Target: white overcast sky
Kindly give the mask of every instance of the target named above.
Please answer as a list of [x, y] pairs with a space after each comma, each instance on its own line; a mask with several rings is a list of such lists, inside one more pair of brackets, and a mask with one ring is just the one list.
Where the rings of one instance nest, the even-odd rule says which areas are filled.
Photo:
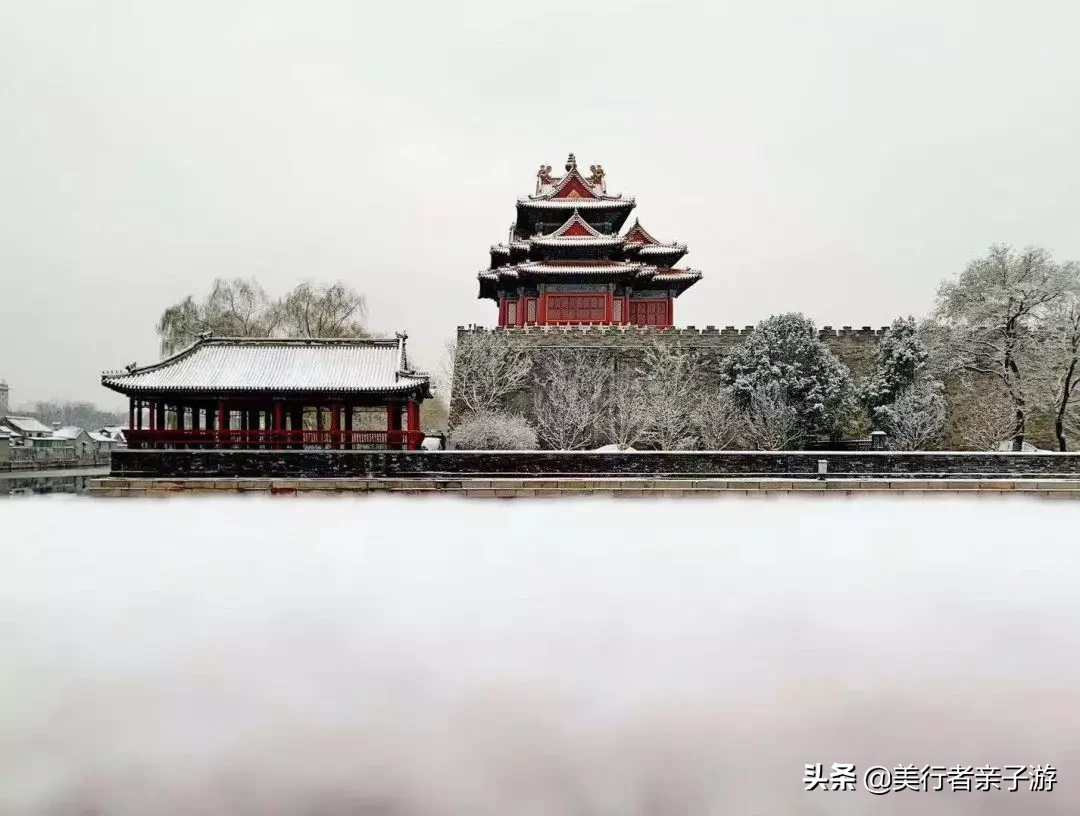
[[456, 324], [495, 322], [495, 305], [476, 299], [476, 274], [513, 219], [515, 197], [531, 191], [541, 161], [560, 169], [572, 150], [582, 164], [603, 163], [611, 190], [636, 195], [641, 222], [659, 238], [689, 243], [688, 263], [706, 276], [676, 303], [678, 324], [747, 325], [777, 311], [801, 310], [823, 325], [882, 325], [900, 313], [925, 313], [940, 282], [996, 241], [1042, 244], [1060, 259], [1080, 259], [1080, 60], [1076, 47], [1080, 8], [1075, 2], [799, 0], [748, 2], [402, 2], [240, 0], [0, 0], [0, 377], [9, 381], [14, 405], [51, 397], [121, 403], [98, 384], [101, 369], [157, 360], [156, 320], [164, 307], [190, 293], [203, 294], [215, 277], [255, 276], [275, 295], [304, 279], [345, 280], [367, 295], [372, 330], [408, 329], [414, 359], [434, 369]]

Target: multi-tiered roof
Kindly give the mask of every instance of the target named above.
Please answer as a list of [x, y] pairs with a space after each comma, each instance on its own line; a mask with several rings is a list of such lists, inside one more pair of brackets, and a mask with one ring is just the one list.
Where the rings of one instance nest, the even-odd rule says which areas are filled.
[[635, 206], [634, 197], [607, 193], [606, 175], [601, 165], [591, 165], [589, 176], [581, 172], [573, 154], [569, 154], [564, 177], [553, 176], [549, 165], [542, 165], [537, 175], [535, 193], [517, 200], [517, 217], [507, 241], [491, 247], [490, 267], [479, 273], [480, 297], [500, 301], [500, 324], [543, 323], [544, 309], [513, 309], [515, 321], [505, 318], [502, 302], [531, 298], [543, 299], [546, 292], [558, 290], [563, 293], [572, 291], [575, 284], [582, 284], [581, 294], [598, 291], [598, 286], [606, 283], [613, 297], [626, 298], [625, 308], [610, 308], [607, 319], [588, 322], [633, 322], [633, 301], [647, 295], [654, 300], [661, 293], [670, 299], [678, 296], [702, 277], [700, 271], [673, 268], [688, 250], [685, 244], [660, 242], [635, 221], [627, 232], [619, 234]]

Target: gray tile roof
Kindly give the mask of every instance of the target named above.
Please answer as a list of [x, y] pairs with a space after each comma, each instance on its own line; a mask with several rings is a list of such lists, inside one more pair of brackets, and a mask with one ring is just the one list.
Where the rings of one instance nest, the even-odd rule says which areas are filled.
[[4, 422], [16, 430], [24, 434], [31, 433], [39, 433], [52, 434], [53, 429], [45, 425], [35, 418], [9, 415], [1, 418]]
[[51, 435], [55, 438], [58, 438], [71, 440], [76, 439], [84, 432], [82, 428], [75, 426], [65, 426], [53, 431]]
[[272, 393], [307, 392], [350, 392], [399, 393], [418, 390], [427, 395], [429, 388], [429, 375], [408, 371], [404, 335], [395, 339], [302, 339], [212, 338], [201, 340], [189, 348], [157, 364], [102, 374], [102, 385], [120, 393], [174, 392], [217, 392], [222, 393], [256, 391]]

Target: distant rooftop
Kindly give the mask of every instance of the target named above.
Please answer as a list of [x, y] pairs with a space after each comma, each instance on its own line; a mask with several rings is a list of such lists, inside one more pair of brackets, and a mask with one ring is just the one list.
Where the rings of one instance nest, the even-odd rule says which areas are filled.
[[13, 416], [10, 415], [0, 418], [0, 420], [21, 433], [28, 434], [40, 433], [45, 434], [51, 434], [53, 429], [45, 425], [38, 420], [32, 417]]

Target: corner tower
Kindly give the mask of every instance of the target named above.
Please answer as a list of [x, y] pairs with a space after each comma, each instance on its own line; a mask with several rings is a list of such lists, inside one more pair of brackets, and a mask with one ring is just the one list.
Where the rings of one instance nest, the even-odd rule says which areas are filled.
[[498, 326], [590, 324], [611, 325], [672, 326], [674, 300], [703, 276], [698, 271], [673, 267], [688, 252], [685, 243], [657, 241], [636, 220], [625, 233], [621, 232], [636, 205], [633, 197], [607, 193], [606, 174], [601, 165], [591, 165], [588, 177], [579, 170], [574, 154], [570, 154], [562, 177], [552, 176], [550, 164], [539, 167], [534, 194], [517, 199], [517, 219], [511, 227], [507, 242], [491, 246], [490, 266], [479, 274], [479, 297], [494, 300], [499, 306]]

